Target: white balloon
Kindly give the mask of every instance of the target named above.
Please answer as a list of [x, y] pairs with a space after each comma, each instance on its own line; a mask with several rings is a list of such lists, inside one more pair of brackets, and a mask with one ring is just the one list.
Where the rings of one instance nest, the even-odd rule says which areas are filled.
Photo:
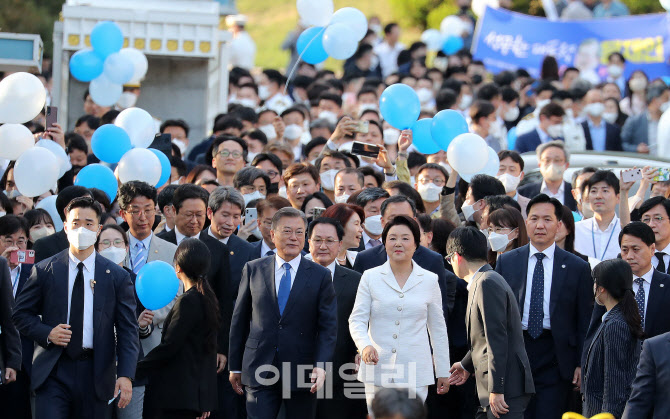
[[94, 102], [100, 106], [112, 106], [117, 102], [122, 92], [123, 88], [121, 84], [114, 83], [105, 76], [104, 73], [89, 83], [89, 92]]
[[368, 29], [368, 21], [364, 14], [358, 9], [351, 7], [345, 7], [335, 12], [329, 24], [339, 23], [343, 23], [350, 27], [354, 37], [359, 41], [365, 37]]
[[339, 60], [344, 60], [352, 56], [356, 51], [358, 47], [358, 41], [348, 25], [341, 23], [334, 23], [336, 24], [329, 25], [324, 32], [323, 39], [323, 45], [324, 49], [329, 56]]
[[58, 180], [60, 168], [60, 161], [52, 152], [42, 147], [32, 147], [21, 155], [17, 160], [14, 169], [14, 175], [15, 183], [20, 193], [25, 196], [32, 197], [38, 196], [50, 190]]
[[499, 8], [499, 0], [472, 0], [471, 8], [474, 14], [479, 17], [483, 16], [486, 6], [488, 6], [494, 9]]
[[161, 176], [161, 164], [159, 158], [151, 151], [145, 148], [134, 148], [124, 154], [118, 164], [118, 173], [120, 182], [123, 183], [134, 180], [146, 182], [150, 185], [157, 184]]
[[143, 80], [147, 72], [148, 68], [148, 61], [144, 53], [134, 48], [124, 48], [119, 51], [119, 54], [123, 56], [128, 58], [133, 63], [134, 73], [129, 83], [136, 84]]
[[[115, 121], [115, 125], [124, 129], [128, 134], [131, 140], [131, 144], [135, 147], [142, 148], [146, 148], [152, 143], [157, 130], [153, 119], [149, 113], [140, 108], [134, 107], [123, 110], [118, 116]], [[153, 185], [154, 183], [149, 183]]]
[[53, 153], [59, 160], [60, 165], [58, 178], [62, 177], [65, 173], [73, 167], [68, 156], [63, 148], [59, 144], [52, 140], [48, 139], [40, 139], [34, 146], [45, 148]]
[[[659, 157], [670, 158], [670, 109], [664, 112], [661, 117], [658, 123], [657, 134], [657, 138], [656, 143], [658, 144], [658, 148], [657, 153]], [[669, 5], [670, 4], [670, 0], [668, 0]]]
[[302, 23], [306, 26], [327, 26], [333, 16], [334, 6], [332, 0], [297, 0], [297, 10], [300, 16]]
[[57, 196], [53, 195], [45, 198], [40, 201], [36, 206], [36, 208], [46, 210], [52, 218], [53, 224], [56, 232], [63, 230], [63, 222], [60, 217], [57, 210], [56, 204]]
[[441, 50], [444, 43], [444, 39], [442, 34], [438, 30], [434, 29], [425, 30], [421, 36], [421, 41], [425, 43], [428, 49], [432, 51], [437, 51]]
[[661, 5], [665, 10], [670, 12], [670, 0], [660, 0], [660, 3]]
[[488, 146], [483, 138], [473, 133], [465, 133], [459, 135], [452, 140], [448, 147], [447, 154], [447, 159], [450, 166], [460, 174], [470, 174], [477, 173], [484, 168], [488, 160]]
[[0, 123], [8, 123], [21, 124], [30, 121], [40, 114], [44, 107], [46, 100], [46, 89], [40, 80], [35, 76], [31, 74], [23, 72], [18, 72], [5, 77], [0, 83]]
[[104, 70], [103, 74], [113, 83], [120, 84], [122, 85], [128, 82], [133, 78], [134, 72], [134, 66], [131, 59], [117, 52], [109, 55], [104, 62]]
[[488, 158], [485, 166], [477, 173], [481, 174], [485, 174], [493, 177], [497, 176], [500, 165], [500, 161], [497, 154], [494, 149], [489, 146], [488, 149]]
[[0, 127], [0, 158], [11, 160], [15, 160], [24, 152], [35, 145], [34, 137], [30, 130], [22, 124], [5, 124]]

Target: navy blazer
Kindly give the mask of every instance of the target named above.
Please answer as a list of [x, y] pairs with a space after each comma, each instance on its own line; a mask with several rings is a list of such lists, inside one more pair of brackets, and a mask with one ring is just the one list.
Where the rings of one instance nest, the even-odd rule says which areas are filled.
[[22, 355], [20, 334], [12, 320], [12, 311], [15, 302], [12, 293], [12, 283], [8, 261], [3, 257], [0, 256], [0, 326], [3, 330], [0, 334], [0, 373], [4, 377], [0, 381], [4, 381], [5, 368], [11, 368], [17, 371], [20, 370], [22, 361], [20, 356]]
[[[21, 333], [22, 356], [22, 369], [30, 376], [32, 368], [32, 362], [34, 347], [34, 342], [28, 337], [22, 334]], [[25, 285], [25, 284], [31, 273], [33, 264], [22, 264], [16, 294], [17, 299]]]
[[535, 152], [537, 147], [541, 144], [541, 140], [536, 128], [527, 133], [520, 135], [517, 139], [514, 148], [514, 150], [520, 153], [531, 152]]
[[[280, 317], [275, 284], [275, 255], [248, 262], [244, 268], [233, 316], [230, 332], [229, 371], [241, 371], [242, 385], [260, 388], [256, 375], [258, 368], [275, 364], [281, 368], [284, 362], [290, 364], [290, 376], [291, 390], [309, 390], [304, 383], [309, 383], [312, 367], [319, 363], [332, 362], [337, 338], [337, 309], [336, 296], [329, 270], [302, 257], [283, 313]], [[298, 378], [298, 366], [307, 366], [306, 371]], [[272, 372], [259, 372], [261, 378], [273, 377]], [[298, 387], [299, 382], [304, 384]]]
[[[441, 255], [420, 245], [415, 252], [412, 259], [422, 268], [434, 273], [438, 276], [438, 281], [442, 294], [442, 302], [445, 321], [449, 321], [449, 313], [453, 310], [455, 299], [458, 278], [451, 272], [445, 269], [443, 259]], [[353, 269], [361, 274], [370, 269], [383, 265], [387, 261], [388, 257], [384, 245], [380, 245], [359, 253], [354, 264]]]
[[[555, 350], [561, 374], [565, 380], [572, 380], [575, 369], [581, 365], [580, 361], [585, 338], [589, 325], [589, 315], [592, 310], [593, 298], [593, 283], [589, 264], [580, 258], [566, 251], [556, 247], [554, 257], [550, 298], [550, 321]], [[526, 287], [530, 245], [526, 245], [502, 254], [498, 257], [495, 270], [502, 275], [509, 284], [517, 298], [519, 306], [519, 313], [523, 317], [524, 304], [526, 292], [530, 292]]]
[[[136, 312], [135, 290], [129, 274], [122, 268], [96, 253], [95, 260], [95, 274], [96, 282], [93, 305], [93, 319], [94, 331], [93, 342], [94, 356], [95, 391], [98, 399], [107, 401], [112, 397], [117, 376], [133, 379], [140, 350]], [[68, 323], [68, 301], [69, 251], [65, 250], [50, 258], [34, 265], [30, 276], [18, 298], [13, 318], [20, 332], [40, 345], [35, 347], [30, 387], [34, 390], [41, 386], [49, 375], [62, 354], [64, 348], [47, 342], [48, 335], [55, 326]]]
[[229, 238], [227, 245], [230, 251], [230, 275], [231, 295], [234, 301], [236, 298], [241, 278], [242, 270], [245, 264], [249, 261], [257, 258], [253, 244], [246, 241], [233, 234]]
[[649, 114], [647, 109], [645, 111], [638, 115], [631, 116], [627, 118], [622, 128], [621, 132], [622, 146], [625, 151], [632, 152], [637, 152], [637, 146], [641, 143], [649, 144], [648, 135]]
[[[605, 125], [605, 151], [623, 151], [623, 150], [619, 127], [615, 125], [608, 122], [604, 121]], [[593, 150], [592, 138], [589, 125], [587, 120], [581, 123], [584, 132], [586, 143], [586, 150]]]
[[[542, 181], [538, 182], [530, 183], [523, 186], [518, 189], [518, 193], [523, 196], [531, 199], [540, 194], [541, 189], [542, 185]], [[577, 206], [576, 202], [572, 194], [572, 187], [571, 183], [564, 181], [563, 188], [564, 186], [564, 205], [568, 207], [572, 211], [577, 211]]]
[[645, 340], [641, 352], [636, 376], [632, 384], [632, 390], [621, 419], [666, 419], [670, 417], [670, 397], [668, 397], [668, 388], [670, 388], [670, 349], [670, 332]]
[[37, 240], [33, 245], [33, 249], [35, 252], [35, 264], [55, 255], [60, 252], [69, 248], [69, 241], [67, 240], [67, 236], [64, 230], [63, 230]]

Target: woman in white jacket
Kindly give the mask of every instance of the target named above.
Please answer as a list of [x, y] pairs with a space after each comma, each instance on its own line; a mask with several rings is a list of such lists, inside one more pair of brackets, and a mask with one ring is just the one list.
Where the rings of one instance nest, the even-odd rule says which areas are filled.
[[437, 375], [437, 392], [444, 395], [449, 389], [448, 379], [450, 364], [446, 323], [443, 315], [440, 290], [437, 275], [422, 268], [412, 261], [412, 257], [420, 242], [420, 230], [416, 221], [406, 216], [399, 215], [389, 222], [383, 230], [382, 238], [389, 260], [383, 265], [366, 271], [361, 278], [353, 310], [349, 320], [350, 332], [363, 361], [359, 370], [358, 379], [365, 384], [366, 396], [369, 410], [376, 391], [384, 387], [397, 387], [408, 388], [411, 393], [425, 401], [429, 385], [434, 384]]

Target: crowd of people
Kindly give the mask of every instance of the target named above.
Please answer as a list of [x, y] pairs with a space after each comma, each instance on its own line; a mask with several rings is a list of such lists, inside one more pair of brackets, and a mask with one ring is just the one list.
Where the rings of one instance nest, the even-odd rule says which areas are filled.
[[[340, 75], [297, 60], [294, 78], [272, 68], [255, 74], [238, 66], [231, 70], [229, 110], [214, 119], [210, 135], [201, 141], [190, 139], [189, 123], [177, 115], [160, 123], [159, 132], [172, 135], [170, 180], [158, 187], [137, 180], [120, 184], [114, 200], [101, 190], [73, 184], [81, 168], [99, 161], [91, 150], [91, 136], [141, 93], [135, 85], [124, 88], [133, 98], [112, 109], [96, 105], [87, 92], [82, 101], [83, 114], [68, 133], [57, 123], [44, 128], [44, 115], [27, 124], [37, 137], [51, 139], [64, 147], [72, 165], [49, 193], [24, 197], [14, 181], [14, 161], [3, 162], [0, 201], [0, 401], [7, 418], [295, 418], [560, 418], [564, 412], [609, 413], [620, 419], [670, 417], [670, 403], [664, 395], [670, 372], [670, 181], [657, 180], [658, 167], [644, 166], [640, 182], [623, 182], [620, 172], [583, 166], [566, 179], [573, 152], [628, 151], [651, 157], [658, 155], [658, 120], [670, 102], [670, 91], [663, 80], [649, 80], [641, 70], [629, 71], [622, 53], [609, 54], [608, 77], [597, 82], [581, 77], [578, 68], [559, 69], [554, 57], [545, 57], [538, 80], [522, 69], [492, 74], [465, 49], [449, 57], [439, 52], [428, 66], [426, 44], [400, 45], [398, 24], [386, 24], [382, 40], [374, 29], [377, 19]], [[417, 90], [424, 118], [448, 108], [462, 113], [475, 133], [499, 154], [498, 176], [477, 174], [467, 182], [450, 165], [445, 150], [428, 156], [415, 151], [412, 131], [392, 128], [379, 113], [379, 98], [386, 86], [401, 82]], [[139, 300], [134, 284], [142, 268], [155, 260], [172, 264], [180, 283], [176, 298], [163, 308], [150, 311]], [[527, 157], [537, 160], [541, 179], [524, 182]], [[354, 141], [379, 147], [377, 157], [353, 153]], [[38, 203], [55, 194], [55, 211], [47, 211]], [[463, 21], [473, 17], [463, 9]]]

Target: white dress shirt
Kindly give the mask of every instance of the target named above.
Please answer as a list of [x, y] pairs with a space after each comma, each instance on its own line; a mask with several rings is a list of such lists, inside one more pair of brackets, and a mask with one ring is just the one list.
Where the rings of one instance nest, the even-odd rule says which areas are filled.
[[270, 248], [266, 243], [264, 239], [262, 239], [261, 250], [261, 257], [265, 257], [267, 253], [267, 252], [271, 251], [276, 254], [276, 248], [274, 249], [270, 249]]
[[[550, 297], [553, 274], [553, 268], [556, 245], [554, 243], [548, 248], [541, 252], [545, 255], [542, 261], [544, 272], [543, 312], [544, 313], [543, 324], [544, 329], [551, 329], [550, 314]], [[541, 253], [531, 244], [529, 244], [529, 255], [524, 304], [522, 320], [522, 326], [525, 331], [528, 327], [529, 315], [531, 300], [533, 275], [537, 261], [536, 253]]]
[[337, 262], [334, 260], [327, 268], [331, 273], [331, 280], [334, 280], [335, 271]]
[[178, 228], [175, 228], [174, 231], [175, 231], [177, 244], [178, 246], [184, 239], [189, 238], [198, 238], [198, 235], [192, 237], [190, 236], [186, 236], [181, 233], [180, 232]]
[[620, 251], [620, 247], [618, 241], [619, 234], [621, 230], [621, 224], [619, 218], [615, 215], [605, 231], [601, 231], [594, 217], [580, 221], [575, 224], [575, 231], [574, 250], [582, 254], [601, 261], [616, 258]]
[[10, 270], [10, 277], [12, 285], [12, 290], [14, 298], [16, 298], [16, 296], [18, 288], [19, 279], [21, 271], [21, 264], [18, 264], [16, 268]]
[[544, 179], [541, 185], [540, 193], [546, 194], [547, 195], [551, 198], [556, 198], [561, 204], [565, 205], [564, 200], [564, 187], [565, 183], [561, 181], [561, 184], [556, 194], [553, 193], [548, 187]]
[[[649, 296], [654, 269], [653, 266], [649, 271], [640, 277], [644, 280], [643, 286], [645, 293], [645, 299], [644, 314], [646, 319], [646, 314], [648, 303]], [[639, 276], [633, 275], [633, 291], [636, 295], [640, 286], [634, 282]]]
[[[285, 271], [284, 265], [287, 261], [283, 260], [280, 256], [276, 255], [275, 268], [275, 290], [278, 296], [280, 285], [281, 280], [284, 275]], [[301, 256], [300, 254], [295, 258], [288, 262], [290, 266], [290, 278], [291, 276], [290, 284], [292, 289], [292, 287], [296, 277], [297, 271], [301, 261]]]
[[[92, 287], [92, 281], [94, 280], [95, 268], [95, 259], [97, 252], [94, 251], [88, 258], [83, 261], [84, 265], [83, 271], [84, 279], [84, 303], [83, 326], [82, 347], [88, 349], [93, 349], [93, 311], [94, 293]], [[68, 299], [68, 324], [70, 318], [71, 298], [75, 280], [78, 272], [78, 265], [81, 261], [75, 257], [70, 250], [69, 255]]]
[[385, 77], [397, 71], [398, 69], [397, 59], [400, 52], [406, 49], [404, 45], [398, 42], [392, 47], [385, 41], [383, 41], [375, 46], [373, 50], [379, 59], [380, 64], [382, 71], [382, 76]]
[[220, 239], [212, 232], [212, 227], [210, 226], [207, 231], [208, 231], [208, 235], [223, 243], [227, 245], [229, 240], [230, 236]]
[[[670, 260], [670, 244], [663, 249], [656, 249], [656, 252], [663, 252], [666, 254], [663, 256], [664, 264], [665, 262], [666, 272], [669, 266]], [[659, 262], [657, 257], [654, 254], [652, 257], [652, 263], [653, 267], [657, 267]]]

